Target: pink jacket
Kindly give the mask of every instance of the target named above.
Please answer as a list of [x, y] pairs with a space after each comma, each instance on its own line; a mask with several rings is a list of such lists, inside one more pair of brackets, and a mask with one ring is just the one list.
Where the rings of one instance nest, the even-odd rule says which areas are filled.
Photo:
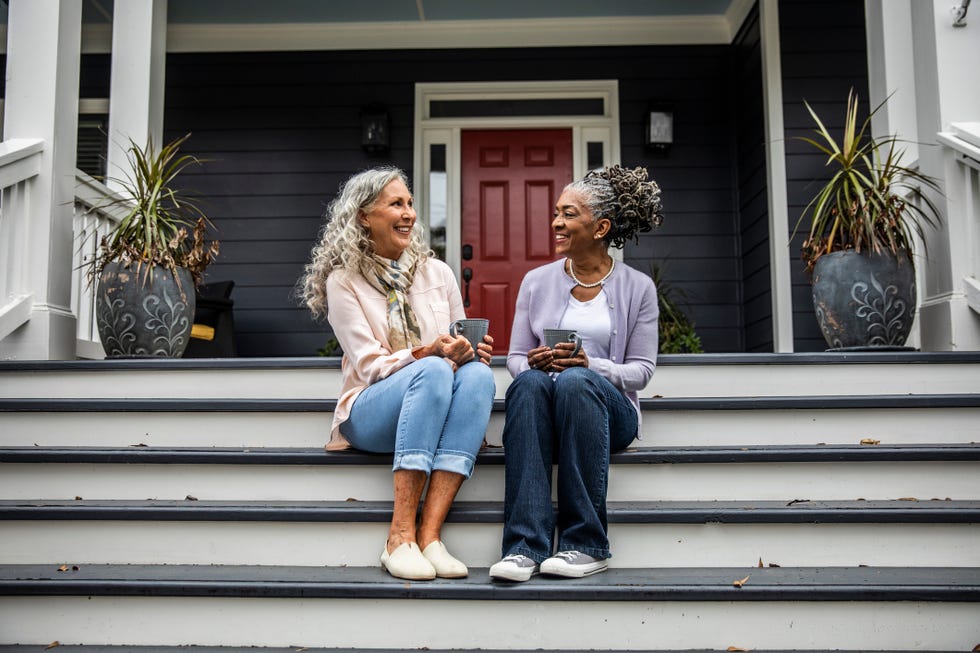
[[[353, 403], [362, 390], [414, 361], [411, 349], [392, 351], [387, 338], [386, 298], [358, 273], [338, 269], [329, 275], [326, 282], [328, 320], [343, 351], [341, 392], [334, 414], [328, 450], [348, 449], [350, 445], [340, 432], [339, 427], [349, 416]], [[444, 262], [430, 258], [420, 265], [408, 294], [408, 299], [420, 327], [422, 345], [428, 345], [440, 334], [447, 334], [451, 322], [465, 317], [460, 291], [451, 269]]]

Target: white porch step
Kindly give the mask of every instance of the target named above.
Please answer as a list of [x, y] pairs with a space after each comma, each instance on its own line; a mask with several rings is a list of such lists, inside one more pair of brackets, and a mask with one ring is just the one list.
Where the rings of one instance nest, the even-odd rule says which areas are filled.
[[[930, 353], [895, 353], [735, 354], [660, 355], [657, 370], [641, 397], [677, 397], [865, 395], [876, 394], [931, 394], [980, 393], [980, 352]], [[314, 399], [337, 398], [340, 388], [340, 360], [335, 358], [259, 358], [255, 359], [119, 360], [93, 361], [3, 361], [0, 398], [84, 398], [96, 396], [107, 398], [147, 398], [191, 396], [199, 398]], [[503, 397], [510, 379], [501, 356], [494, 363], [498, 399]]]
[[[754, 500], [789, 501], [796, 499], [832, 500], [877, 499], [980, 499], [980, 444], [679, 447], [636, 448], [612, 456], [608, 495], [610, 501], [677, 501]], [[181, 500], [189, 495], [201, 500], [286, 501], [385, 501], [391, 498], [390, 457], [315, 449], [243, 449], [130, 447], [118, 449], [88, 448], [0, 447], [0, 497], [22, 500], [65, 499]], [[492, 449], [480, 454], [473, 477], [463, 485], [459, 498], [465, 501], [497, 501], [503, 494], [503, 451]]]
[[662, 650], [667, 649], [826, 649], [875, 650], [904, 648], [966, 650], [974, 645], [980, 570], [955, 568], [809, 568], [617, 569], [579, 580], [537, 578], [515, 586], [488, 582], [486, 570], [473, 570], [469, 579], [414, 584], [391, 578], [376, 567], [86, 566], [60, 572], [52, 566], [15, 566], [0, 566], [0, 630], [6, 639], [24, 643], [58, 641], [89, 644], [243, 646], [305, 646], [373, 648], [590, 649]]
[[[113, 564], [142, 564], [356, 566], [376, 566], [391, 515], [391, 502], [78, 501], [1, 501], [0, 564], [26, 564], [57, 560], [72, 565]], [[613, 567], [698, 567], [743, 566], [757, 563], [778, 566], [901, 566], [914, 558], [918, 567], [980, 566], [980, 501], [799, 501], [735, 502], [660, 501], [656, 502], [612, 502], [609, 506], [610, 538], [614, 545]], [[503, 504], [455, 502], [443, 535], [449, 546], [472, 567], [487, 567], [499, 558]]]
[[[931, 443], [980, 441], [980, 393], [951, 394], [903, 395], [736, 397], [685, 397], [640, 400], [643, 417], [641, 445], [696, 445], [709, 446], [776, 444], [856, 444], [868, 438], [887, 443]], [[219, 399], [188, 397], [155, 399], [49, 398], [0, 398], [0, 421], [5, 446], [125, 446], [320, 447], [328, 440], [333, 399]], [[500, 445], [503, 425], [503, 401], [497, 400], [486, 435], [489, 442]]]

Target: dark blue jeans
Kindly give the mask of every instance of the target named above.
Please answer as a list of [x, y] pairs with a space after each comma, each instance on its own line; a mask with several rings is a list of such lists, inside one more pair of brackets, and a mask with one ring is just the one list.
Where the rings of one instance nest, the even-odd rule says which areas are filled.
[[[505, 517], [502, 547], [502, 555], [523, 554], [539, 563], [553, 554], [555, 529], [557, 525], [557, 551], [576, 550], [603, 560], [610, 557], [607, 529], [606, 500], [610, 453], [627, 448], [637, 434], [637, 414], [629, 400], [606, 379], [586, 368], [576, 367], [564, 371], [555, 378], [540, 370], [527, 370], [515, 378], [506, 392], [506, 419], [503, 435], [505, 454]], [[557, 519], [552, 503], [552, 465], [557, 463]]]

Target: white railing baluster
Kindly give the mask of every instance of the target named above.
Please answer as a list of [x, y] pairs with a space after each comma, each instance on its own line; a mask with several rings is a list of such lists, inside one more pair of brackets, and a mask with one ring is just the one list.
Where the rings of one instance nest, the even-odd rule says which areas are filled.
[[28, 206], [30, 185], [39, 172], [44, 141], [36, 139], [13, 139], [0, 142], [0, 341], [30, 319], [34, 296], [28, 281], [29, 250], [28, 245]]
[[951, 243], [957, 243], [966, 248], [965, 258], [953, 272], [955, 284], [961, 287], [955, 289], [965, 295], [968, 304], [973, 311], [980, 313], [980, 123], [952, 123], [950, 130], [937, 135], [937, 140], [951, 152], [959, 177], [954, 177], [956, 183], [951, 183], [947, 189], [949, 205], [956, 208], [955, 215], [951, 216]]
[[126, 213], [125, 208], [113, 200], [117, 197], [108, 187], [82, 171], [76, 171], [76, 191], [74, 229], [74, 256], [71, 305], [77, 319], [76, 353], [79, 358], [104, 358], [104, 352], [98, 334], [95, 310], [96, 281], [89, 281], [90, 266], [96, 257], [100, 241]]

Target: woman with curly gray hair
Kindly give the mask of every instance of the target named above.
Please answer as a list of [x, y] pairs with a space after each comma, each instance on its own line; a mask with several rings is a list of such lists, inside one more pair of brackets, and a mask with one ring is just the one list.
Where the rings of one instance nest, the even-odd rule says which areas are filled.
[[[416, 580], [465, 577], [468, 567], [449, 553], [441, 539], [442, 524], [463, 481], [472, 474], [475, 458], [485, 435], [495, 391], [490, 364], [493, 339], [488, 335], [474, 348], [465, 337], [449, 335], [450, 323], [465, 317], [459, 287], [449, 266], [433, 257], [424, 245], [406, 176], [398, 168], [382, 166], [350, 177], [328, 209], [326, 222], [303, 279], [303, 298], [316, 317], [326, 316], [344, 352], [342, 363], [343, 384], [334, 415], [328, 450], [354, 448], [371, 452], [393, 452], [394, 512], [380, 563], [395, 577]], [[427, 485], [426, 498], [419, 516], [420, 499]]]
[[[565, 187], [556, 205], [552, 223], [555, 251], [563, 258], [530, 271], [524, 278], [518, 294], [507, 366], [514, 379], [506, 393], [506, 419], [503, 434], [505, 457], [505, 509], [501, 560], [490, 568], [491, 578], [524, 582], [537, 573], [568, 577], [580, 577], [606, 570], [611, 555], [607, 533], [606, 500], [609, 454], [625, 448], [638, 436], [640, 415], [637, 392], [649, 382], [656, 365], [659, 314], [656, 289], [651, 278], [610, 257], [608, 247], [619, 247], [662, 222], [660, 189], [643, 168], [627, 169], [615, 166], [594, 171]], [[552, 505], [552, 463], [557, 463], [557, 517]], [[544, 332], [559, 329], [565, 342], [549, 344]]]

